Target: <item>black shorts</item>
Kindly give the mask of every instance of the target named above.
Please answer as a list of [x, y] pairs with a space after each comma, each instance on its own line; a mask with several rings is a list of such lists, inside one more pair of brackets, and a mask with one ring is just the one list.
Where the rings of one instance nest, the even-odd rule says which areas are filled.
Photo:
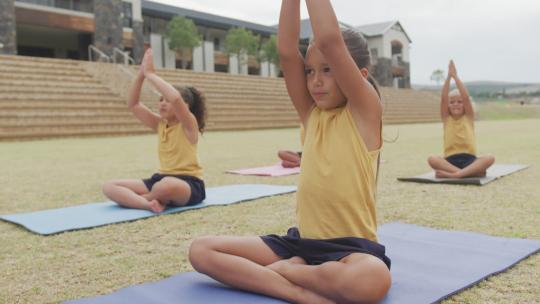
[[390, 270], [391, 261], [385, 254], [385, 247], [382, 245], [364, 238], [350, 237], [327, 239], [313, 239], [301, 238], [297, 227], [289, 228], [286, 236], [270, 235], [260, 237], [272, 250], [277, 255], [285, 259], [297, 256], [302, 258], [310, 265], [318, 265], [330, 261], [338, 261], [347, 256], [353, 253], [361, 253], [373, 255], [383, 261]]
[[147, 179], [143, 179], [143, 182], [146, 186], [149, 191], [151, 191], [154, 184], [160, 181], [165, 177], [172, 177], [177, 178], [184, 181], [189, 185], [191, 190], [191, 194], [189, 199], [186, 205], [194, 205], [202, 202], [206, 197], [204, 181], [198, 178], [193, 176], [183, 175], [174, 175], [154, 173], [151, 177]]
[[445, 158], [451, 164], [459, 168], [459, 169], [463, 169], [471, 164], [476, 160], [476, 156], [470, 154], [465, 153], [461, 153], [457, 154], [451, 155]]

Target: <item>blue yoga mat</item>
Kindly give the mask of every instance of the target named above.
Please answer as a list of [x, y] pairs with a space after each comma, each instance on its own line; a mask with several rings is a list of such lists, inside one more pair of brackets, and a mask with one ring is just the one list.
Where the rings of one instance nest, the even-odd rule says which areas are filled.
[[[34, 212], [0, 216], [0, 219], [20, 225], [35, 233], [43, 235], [48, 235], [66, 231], [82, 229], [135, 220], [155, 216], [159, 214], [144, 210], [124, 208], [119, 206], [113, 202], [102, 202], [75, 206]], [[232, 185], [210, 188], [206, 189], [206, 198], [201, 204], [190, 206], [169, 208], [158, 215], [175, 213], [194, 209], [198, 209], [211, 206], [226, 205], [255, 199], [270, 196], [288, 193], [296, 191], [296, 186], [287, 186], [256, 184], [244, 184], [240, 185]]]
[[[439, 230], [401, 223], [391, 223], [379, 227], [379, 239], [386, 247], [388, 256], [392, 259], [392, 287], [382, 304], [413, 304], [436, 303], [494, 274], [501, 272], [527, 257], [539, 251], [540, 241], [534, 240], [494, 237], [476, 233]], [[176, 275], [161, 281], [143, 284], [125, 288], [111, 294], [65, 302], [71, 304], [129, 303], [134, 304], [152, 303], [167, 304], [212, 304], [216, 303], [229, 304], [278, 304], [286, 302], [264, 296], [229, 288], [202, 274], [190, 272]]]

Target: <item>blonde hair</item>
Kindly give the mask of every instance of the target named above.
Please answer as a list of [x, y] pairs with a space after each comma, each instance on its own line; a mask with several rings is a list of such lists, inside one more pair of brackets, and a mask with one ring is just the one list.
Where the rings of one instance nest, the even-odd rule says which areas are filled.
[[458, 89], [453, 89], [453, 90], [449, 92], [448, 96], [451, 97], [455, 96], [459, 96], [461, 95]]

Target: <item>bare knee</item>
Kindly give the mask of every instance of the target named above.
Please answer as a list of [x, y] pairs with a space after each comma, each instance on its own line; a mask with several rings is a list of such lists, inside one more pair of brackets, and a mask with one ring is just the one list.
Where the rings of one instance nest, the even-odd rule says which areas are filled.
[[429, 156], [427, 160], [428, 164], [432, 167], [436, 166], [436, 165], [439, 161], [440, 160], [440, 156], [432, 155], [430, 156]]
[[114, 190], [116, 187], [115, 181], [114, 180], [110, 180], [106, 182], [105, 182], [102, 187], [102, 191], [105, 196], [110, 197], [110, 196], [114, 191]]
[[158, 199], [163, 198], [169, 198], [175, 194], [175, 187], [182, 187], [176, 182], [175, 178], [171, 177], [165, 177], [160, 181], [154, 184], [151, 191]]
[[194, 239], [191, 244], [189, 250], [189, 260], [194, 269], [199, 272], [203, 273], [207, 273], [209, 268], [209, 260], [208, 258], [212, 251], [214, 250], [213, 247], [215, 237], [209, 236], [205, 236]]
[[488, 165], [490, 166], [494, 164], [495, 162], [495, 156], [491, 155], [486, 155], [488, 156], [485, 156], [487, 160]]
[[340, 297], [344, 303], [379, 303], [386, 295], [391, 286], [391, 275], [386, 265], [378, 258], [371, 256], [365, 256], [361, 264], [346, 265], [342, 275], [335, 281], [339, 284], [338, 289]]

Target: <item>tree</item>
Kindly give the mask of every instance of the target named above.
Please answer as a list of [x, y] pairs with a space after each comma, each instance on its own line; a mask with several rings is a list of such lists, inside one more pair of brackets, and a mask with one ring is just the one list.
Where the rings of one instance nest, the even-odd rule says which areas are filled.
[[233, 28], [229, 30], [225, 39], [225, 50], [228, 55], [238, 55], [238, 67], [239, 71], [242, 64], [246, 63], [243, 57], [246, 55], [256, 55], [259, 47], [260, 36], [254, 34], [250, 31], [243, 28]]
[[273, 64], [277, 67], [279, 66], [280, 62], [279, 58], [279, 54], [277, 46], [277, 36], [275, 35], [271, 35], [270, 39], [267, 40], [263, 45], [261, 49], [261, 53], [260, 58], [263, 61], [267, 61]]
[[443, 70], [439, 69], [438, 69], [434, 71], [433, 70], [432, 76], [431, 74], [430, 80], [434, 81], [437, 83], [437, 87], [443, 80], [444, 82], [445, 77], [444, 74], [445, 74]]
[[191, 52], [192, 52], [193, 48], [199, 46], [201, 41], [201, 37], [198, 33], [197, 29], [193, 21], [184, 17], [175, 17], [168, 23], [167, 28], [166, 36], [169, 40], [169, 48], [174, 51], [180, 53], [181, 57], [181, 63], [182, 69], [186, 69], [187, 65], [187, 61], [186, 59]]

